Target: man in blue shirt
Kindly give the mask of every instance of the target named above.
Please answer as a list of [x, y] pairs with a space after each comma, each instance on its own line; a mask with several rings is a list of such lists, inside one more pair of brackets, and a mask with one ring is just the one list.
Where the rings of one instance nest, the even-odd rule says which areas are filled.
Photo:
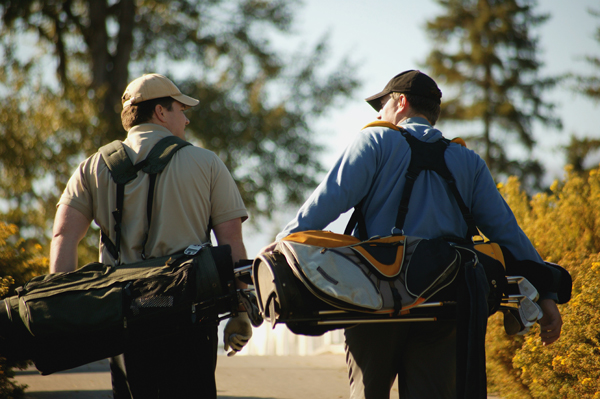
[[[433, 79], [419, 71], [409, 70], [392, 78], [383, 91], [365, 99], [379, 114], [378, 121], [365, 127], [348, 147], [324, 179], [300, 209], [295, 217], [278, 236], [278, 240], [293, 232], [322, 229], [364, 199], [361, 207], [369, 237], [391, 235], [405, 182], [405, 176], [411, 157], [410, 145], [395, 127], [399, 126], [418, 139], [429, 143], [442, 139], [442, 133], [434, 127], [440, 113], [441, 92]], [[400, 398], [456, 398], [456, 324], [453, 320], [433, 323], [418, 322], [412, 323], [363, 324], [346, 330], [346, 354], [352, 398], [388, 398], [390, 388], [398, 375]], [[458, 144], [451, 143], [445, 152], [445, 161], [455, 180], [461, 196], [473, 215], [479, 228], [489, 239], [506, 247], [520, 260], [543, 261], [516, 221], [512, 212], [499, 193], [485, 162], [474, 152]], [[443, 179], [433, 171], [422, 171], [415, 182], [404, 226], [404, 234], [426, 238], [434, 238], [448, 235], [466, 237], [467, 226], [455, 200]], [[562, 323], [560, 314], [551, 293], [543, 293], [539, 303], [544, 313], [540, 322], [542, 343], [549, 344], [559, 339]]]

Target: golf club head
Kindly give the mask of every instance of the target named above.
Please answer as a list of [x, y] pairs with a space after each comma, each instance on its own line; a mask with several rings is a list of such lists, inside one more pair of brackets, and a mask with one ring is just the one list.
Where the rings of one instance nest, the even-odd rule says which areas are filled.
[[538, 317], [538, 322], [543, 316], [543, 312], [539, 304], [538, 304], [534, 302], [535, 306], [537, 307], [539, 312]]
[[527, 297], [531, 300], [535, 302], [539, 299], [539, 294], [537, 290], [526, 278], [519, 276], [508, 276], [507, 280], [509, 284], [515, 284], [520, 295], [523, 295]]
[[516, 335], [525, 328], [519, 321], [520, 316], [514, 312], [513, 308], [509, 309], [502, 309], [504, 316], [504, 326], [505, 332], [509, 335]]
[[521, 313], [521, 318], [528, 321], [536, 321], [541, 318], [540, 314], [541, 308], [534, 302], [528, 298], [522, 295], [511, 295], [502, 299], [502, 304], [516, 304], [518, 309]]
[[500, 309], [504, 315], [504, 324], [505, 330], [508, 335], [523, 335], [529, 332], [530, 327], [534, 325], [535, 322], [529, 321], [524, 317], [520, 308], [505, 306], [501, 306]]
[[535, 322], [539, 319], [540, 309], [538, 305], [527, 297], [523, 297], [520, 302], [519, 307], [519, 311], [522, 316], [522, 319], [526, 320], [529, 322]]
[[235, 264], [234, 271], [234, 276], [239, 280], [249, 285], [253, 285], [254, 283], [252, 276], [252, 264], [250, 260], [241, 260]]
[[244, 292], [242, 289], [237, 291], [239, 301], [243, 306], [246, 310], [251, 323], [254, 327], [258, 327], [262, 324], [263, 320], [259, 310], [256, 296], [250, 292]]

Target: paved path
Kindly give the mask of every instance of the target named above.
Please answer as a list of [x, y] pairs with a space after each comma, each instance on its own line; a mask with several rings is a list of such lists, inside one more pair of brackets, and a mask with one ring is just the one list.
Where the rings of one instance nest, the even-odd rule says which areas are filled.
[[[219, 399], [335, 399], [348, 397], [347, 374], [343, 355], [331, 354], [310, 356], [218, 356], [217, 381]], [[17, 372], [16, 380], [20, 383], [29, 385], [26, 391], [26, 399], [100, 399], [112, 398], [110, 378], [107, 361], [100, 361], [74, 369], [42, 377], [34, 368]], [[398, 398], [397, 385], [393, 386], [391, 398]]]
[[[326, 354], [314, 356], [218, 356], [217, 381], [219, 399], [265, 399], [348, 398], [346, 370], [343, 355]], [[107, 361], [100, 361], [74, 369], [42, 377], [34, 368], [16, 372], [16, 379], [19, 383], [27, 384], [26, 395], [27, 399], [89, 399], [112, 398], [110, 375]]]

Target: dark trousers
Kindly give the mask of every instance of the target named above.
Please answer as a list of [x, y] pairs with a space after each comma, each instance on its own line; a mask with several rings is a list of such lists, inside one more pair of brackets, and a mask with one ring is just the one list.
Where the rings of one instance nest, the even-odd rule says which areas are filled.
[[410, 322], [371, 324], [362, 324], [345, 330], [346, 344], [346, 359], [350, 381], [351, 399], [388, 399], [396, 376], [398, 377], [399, 395], [401, 399], [421, 399], [425, 398], [448, 399], [456, 399], [456, 321], [438, 321], [436, 322]]
[[215, 376], [217, 357], [217, 326], [200, 324], [182, 331], [177, 334], [160, 339], [133, 345], [124, 354], [110, 359], [110, 364], [114, 399], [124, 399], [211, 398], [217, 399]]

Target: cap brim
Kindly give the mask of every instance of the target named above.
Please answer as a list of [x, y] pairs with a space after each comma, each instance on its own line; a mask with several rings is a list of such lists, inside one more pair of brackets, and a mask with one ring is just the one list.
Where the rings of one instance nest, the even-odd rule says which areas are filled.
[[380, 99], [386, 95], [389, 94], [389, 91], [385, 90], [366, 98], [365, 101], [367, 101], [372, 107], [376, 111], [378, 112], [382, 109]]
[[172, 98], [178, 101], [187, 106], [193, 107], [199, 104], [199, 100], [193, 98], [185, 95], [181, 94], [182, 95], [172, 96]]

